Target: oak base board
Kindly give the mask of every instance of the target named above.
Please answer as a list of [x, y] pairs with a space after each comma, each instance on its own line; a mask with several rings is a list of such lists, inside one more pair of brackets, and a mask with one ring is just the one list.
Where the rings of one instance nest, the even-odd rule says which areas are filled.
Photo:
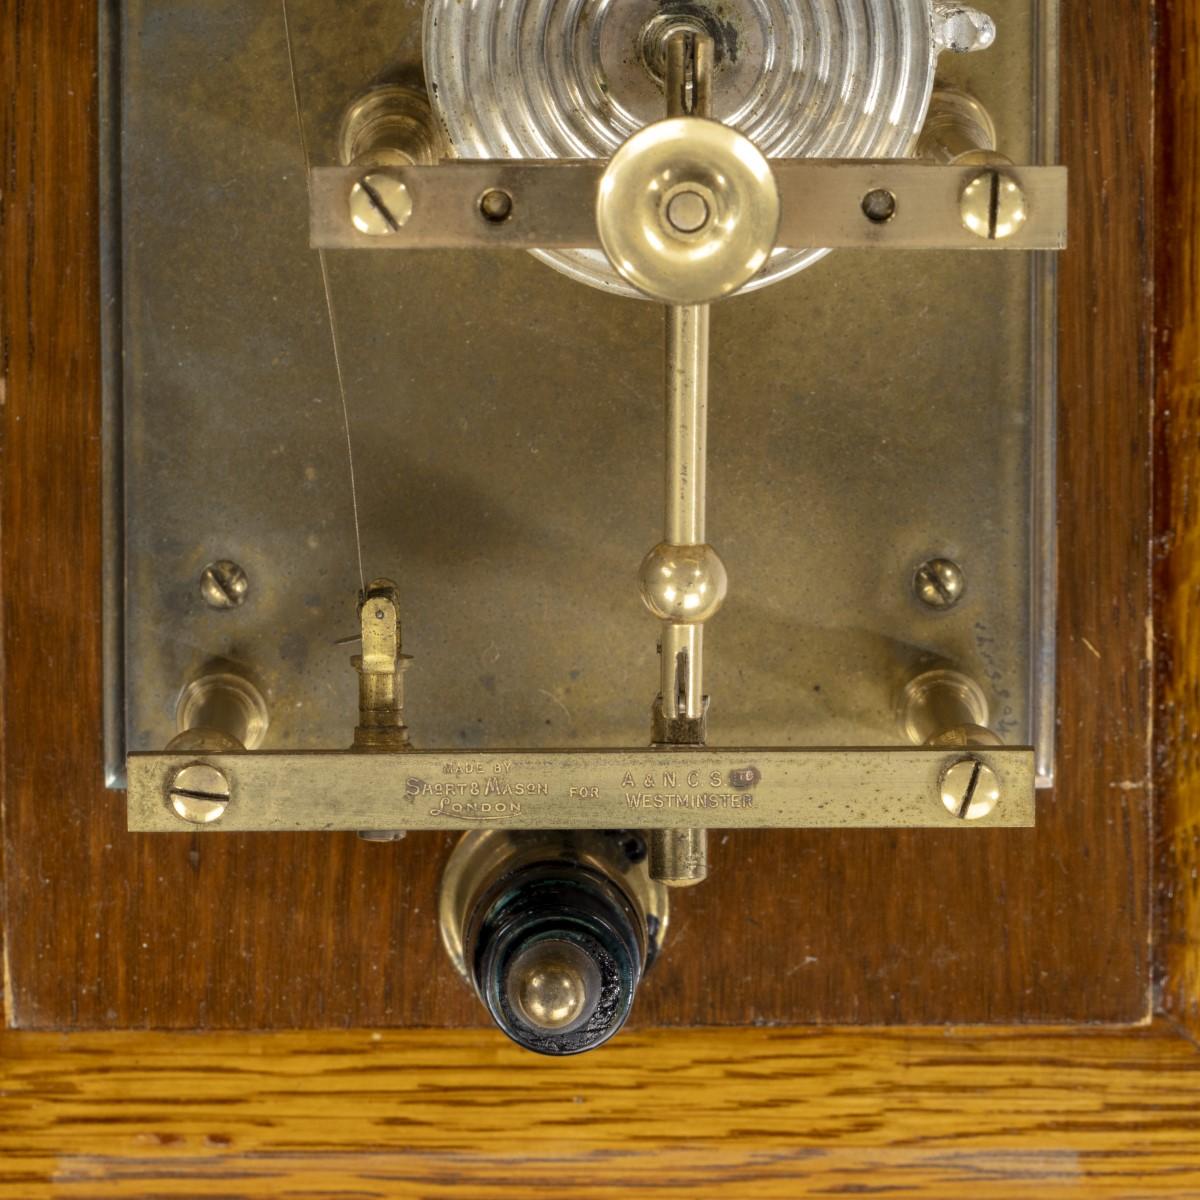
[[569, 1060], [535, 1059], [492, 1032], [438, 1031], [246, 1034], [0, 1034], [0, 1199], [46, 1197], [347, 1197], [493, 1198], [659, 1196], [788, 1198], [835, 1194], [985, 1200], [995, 1197], [1200, 1196], [1200, 1049], [1162, 1024], [1126, 1029], [713, 1030], [628, 1032], [602, 1051]]

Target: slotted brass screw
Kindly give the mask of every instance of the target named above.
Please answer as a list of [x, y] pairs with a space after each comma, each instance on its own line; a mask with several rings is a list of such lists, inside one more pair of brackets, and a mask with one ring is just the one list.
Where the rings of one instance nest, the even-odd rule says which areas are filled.
[[192, 763], [180, 769], [173, 778], [168, 790], [168, 800], [176, 815], [186, 822], [197, 824], [206, 824], [219, 820], [227, 808], [230, 797], [230, 787], [228, 777], [217, 768], [205, 763]]
[[395, 233], [406, 224], [413, 211], [412, 198], [405, 184], [392, 175], [382, 172], [371, 172], [354, 184], [350, 196], [350, 217], [355, 228], [361, 233], [371, 236], [384, 236]]
[[245, 601], [248, 591], [248, 578], [243, 568], [235, 562], [228, 560], [220, 560], [205, 566], [200, 579], [200, 592], [206, 604], [213, 609], [228, 610], [241, 606]]
[[946, 809], [956, 817], [963, 820], [977, 820], [986, 816], [993, 810], [1000, 798], [999, 782], [993, 770], [977, 758], [967, 758], [954, 763], [943, 772], [940, 787], [941, 798]]
[[977, 174], [965, 187], [960, 198], [960, 210], [963, 223], [968, 230], [986, 240], [1002, 240], [1015, 234], [1028, 220], [1027, 198], [1019, 183], [1009, 174], [999, 169], [990, 168]]
[[960, 566], [951, 559], [937, 558], [926, 561], [918, 567], [913, 580], [913, 588], [918, 599], [927, 606], [934, 609], [945, 610], [953, 607], [960, 601], [965, 590], [965, 577]]

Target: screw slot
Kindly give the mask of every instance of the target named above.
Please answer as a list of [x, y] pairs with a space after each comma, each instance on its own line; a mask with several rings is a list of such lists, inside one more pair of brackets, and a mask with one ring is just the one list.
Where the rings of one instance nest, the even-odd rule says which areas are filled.
[[181, 768], [172, 779], [167, 795], [171, 808], [180, 819], [193, 824], [208, 824], [220, 819], [228, 805], [231, 792], [228, 778], [221, 770], [202, 762], [196, 762]]
[[936, 558], [927, 561], [917, 568], [913, 580], [913, 587], [916, 597], [929, 608], [945, 611], [959, 604], [965, 589], [965, 578], [961, 567], [955, 562], [946, 558]]
[[479, 203], [479, 209], [483, 218], [492, 224], [499, 224], [508, 220], [511, 216], [513, 208], [513, 200], [511, 195], [505, 191], [493, 188], [485, 192], [481, 197]]
[[862, 210], [865, 216], [872, 222], [876, 224], [886, 224], [894, 218], [897, 210], [897, 202], [895, 194], [886, 189], [876, 189], [867, 193], [862, 199]]
[[941, 800], [947, 811], [960, 820], [978, 820], [990, 814], [1000, 799], [1000, 789], [999, 782], [993, 770], [977, 758], [967, 758], [953, 763], [943, 772], [940, 785]]
[[371, 172], [354, 184], [350, 196], [350, 218], [357, 231], [368, 236], [386, 236], [396, 233], [407, 223], [413, 212], [412, 198], [403, 182], [393, 176], [383, 172]]
[[218, 610], [229, 610], [239, 607], [245, 602], [248, 591], [248, 576], [240, 565], [230, 560], [218, 560], [205, 567], [200, 577], [199, 586], [202, 598], [209, 607]]
[[977, 174], [963, 190], [960, 200], [960, 207], [963, 224], [969, 231], [986, 240], [1003, 240], [1017, 233], [1028, 220], [1027, 198], [1019, 183], [1010, 175], [994, 168]]

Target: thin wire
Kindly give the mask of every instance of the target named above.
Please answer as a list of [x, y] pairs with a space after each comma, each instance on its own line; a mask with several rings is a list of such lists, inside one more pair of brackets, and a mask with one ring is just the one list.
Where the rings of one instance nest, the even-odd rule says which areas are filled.
[[[346, 443], [359, 576], [362, 593], [366, 594], [366, 585], [350, 419], [339, 345], [339, 339], [325, 250], [319, 247], [318, 257], [326, 306]], [[303, 120], [296, 65], [288, 13], [288, 0], [281, 0], [283, 21], [289, 65], [290, 79], [310, 210], [312, 202], [309, 150]]]

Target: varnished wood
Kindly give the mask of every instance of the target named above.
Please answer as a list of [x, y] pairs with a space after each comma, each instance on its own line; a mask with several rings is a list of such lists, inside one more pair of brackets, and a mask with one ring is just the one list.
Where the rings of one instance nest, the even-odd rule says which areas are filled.
[[[1, 495], [4, 657], [4, 915], [11, 1023], [26, 1027], [164, 1026], [177, 1028], [453, 1024], [481, 1021], [480, 1011], [444, 962], [430, 914], [446, 839], [415, 836], [396, 846], [366, 846], [347, 836], [137, 838], [124, 833], [123, 798], [100, 787], [100, 588], [96, 72], [94, 0], [14, 0], [0, 11], [0, 61], [11, 101], [0, 110], [4, 180], [4, 475]], [[1064, 154], [1072, 170], [1072, 248], [1063, 259], [1061, 673], [1058, 790], [1041, 801], [1036, 832], [764, 834], [715, 839], [712, 881], [678, 900], [669, 949], [637, 1003], [642, 1023], [1035, 1021], [1138, 1021], [1149, 1011], [1149, 753], [1150, 315], [1152, 166], [1150, 0], [1064, 6]]]
[[1192, 0], [1173, 0], [1162, 8], [1158, 63], [1158, 137], [1157, 207], [1159, 224], [1156, 304], [1159, 367], [1157, 379], [1157, 628], [1159, 699], [1157, 778], [1161, 799], [1157, 887], [1160, 1000], [1163, 1010], [1200, 1036], [1200, 643], [1200, 508], [1197, 504], [1197, 483], [1200, 478], [1200, 77], [1195, 68], [1200, 49], [1200, 6]]
[[1184, 1197], [1200, 1193], [1200, 1052], [1168, 1031], [1148, 1029], [1120, 1034], [1006, 1030], [881, 1032], [757, 1030], [635, 1033], [592, 1055], [558, 1062], [531, 1058], [492, 1033], [440, 1032], [182, 1036], [117, 1034], [0, 1036], [0, 1197], [281, 1197], [563, 1197], [795, 1197], [853, 1194], [946, 1198]]

